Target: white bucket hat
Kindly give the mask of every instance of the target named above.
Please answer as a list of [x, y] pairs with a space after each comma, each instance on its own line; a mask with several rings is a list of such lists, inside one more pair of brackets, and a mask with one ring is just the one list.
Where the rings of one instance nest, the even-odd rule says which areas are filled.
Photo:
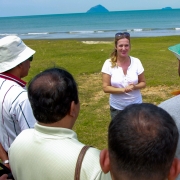
[[7, 36], [5, 37], [0, 39], [0, 73], [4, 72], [11, 69], [15, 67], [21, 63], [26, 60], [30, 57], [36, 52], [30, 48], [24, 44], [24, 43], [19, 37], [15, 36]]

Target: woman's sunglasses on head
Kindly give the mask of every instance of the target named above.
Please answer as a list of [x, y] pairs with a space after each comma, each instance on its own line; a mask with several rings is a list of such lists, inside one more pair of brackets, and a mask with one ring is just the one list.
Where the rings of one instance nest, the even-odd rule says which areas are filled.
[[115, 34], [115, 37], [123, 36], [127, 37], [130, 37], [130, 34], [127, 32], [121, 32], [123, 33], [119, 32]]

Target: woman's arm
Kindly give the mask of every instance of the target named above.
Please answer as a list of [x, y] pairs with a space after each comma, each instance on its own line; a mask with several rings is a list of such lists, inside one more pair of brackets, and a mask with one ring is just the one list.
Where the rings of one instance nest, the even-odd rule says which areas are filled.
[[125, 92], [128, 92], [139, 89], [144, 88], [146, 85], [145, 79], [144, 72], [139, 75], [138, 76], [138, 84], [134, 85], [136, 84], [130, 84], [125, 88]]
[[145, 88], [146, 84], [145, 79], [144, 72], [142, 73], [138, 76], [138, 84], [135, 85], [135, 89], [138, 89]]
[[109, 75], [110, 74], [102, 73], [102, 77], [103, 87], [103, 91], [106, 93], [116, 94], [125, 93], [125, 88], [118, 88], [111, 86], [111, 76]]

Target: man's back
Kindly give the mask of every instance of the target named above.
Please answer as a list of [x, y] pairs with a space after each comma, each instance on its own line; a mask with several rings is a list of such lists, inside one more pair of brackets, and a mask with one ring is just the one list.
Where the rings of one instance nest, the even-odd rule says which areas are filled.
[[[0, 115], [1, 113], [0, 120], [0, 133], [1, 131], [0, 141], [7, 152], [11, 144], [19, 133], [23, 130], [25, 129], [34, 127], [35, 121], [29, 101], [28, 101], [26, 88], [17, 83], [19, 81], [14, 81], [6, 79], [4, 75], [0, 73], [0, 95], [1, 93], [0, 100]], [[32, 119], [28, 123], [27, 119]]]
[[[47, 127], [36, 124], [35, 129], [31, 129], [23, 131], [16, 139], [12, 145], [9, 151], [10, 163], [15, 179], [22, 180], [26, 179], [27, 180], [37, 179], [50, 180], [48, 179], [55, 180], [60, 179], [69, 180], [74, 178], [75, 169], [78, 156], [84, 144], [78, 141], [76, 133], [70, 129], [62, 128]], [[80, 175], [80, 179], [84, 180], [99, 179], [111, 179], [109, 174], [102, 173], [99, 162], [99, 155], [100, 151], [94, 148], [89, 148], [86, 153], [82, 163]], [[21, 169], [17, 168], [19, 167], [24, 167]], [[27, 158], [21, 158], [25, 156]], [[20, 172], [23, 171], [23, 173]]]

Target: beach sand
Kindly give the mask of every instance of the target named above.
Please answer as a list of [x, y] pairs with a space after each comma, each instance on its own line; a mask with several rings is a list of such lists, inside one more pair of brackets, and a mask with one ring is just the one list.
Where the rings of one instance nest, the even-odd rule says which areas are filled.
[[82, 41], [82, 43], [87, 44], [100, 44], [98, 43], [104, 44], [108, 44], [113, 42], [111, 41]]
[[104, 37], [106, 38], [77, 38], [63, 39], [54, 39], [57, 40], [75, 40], [80, 41], [86, 44], [95, 44], [102, 43], [106, 44], [109, 43], [114, 42], [114, 38], [108, 38]]

